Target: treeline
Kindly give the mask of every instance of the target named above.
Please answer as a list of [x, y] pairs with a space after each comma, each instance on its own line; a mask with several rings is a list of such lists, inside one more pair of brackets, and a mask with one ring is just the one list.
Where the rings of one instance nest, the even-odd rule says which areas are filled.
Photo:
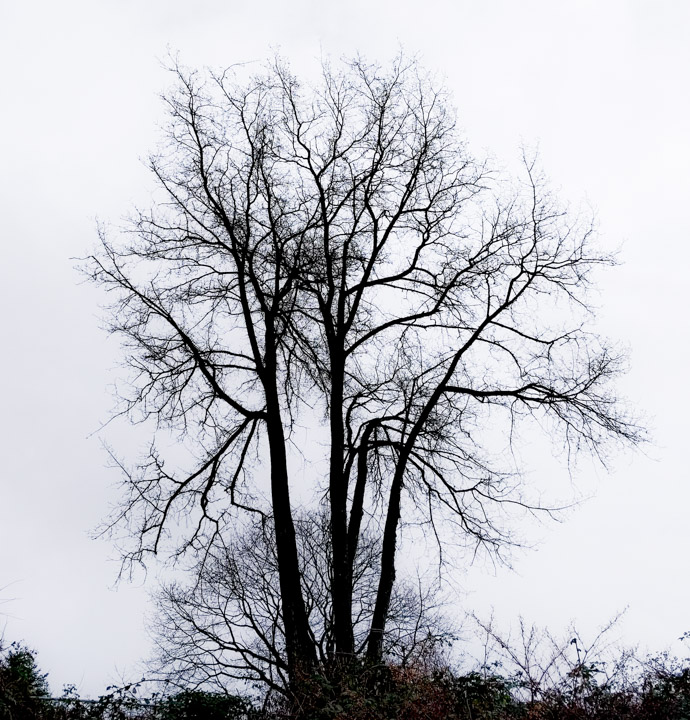
[[285, 699], [265, 697], [261, 703], [245, 697], [196, 689], [165, 693], [146, 693], [143, 683], [112, 687], [97, 700], [80, 699], [74, 687], [67, 687], [60, 698], [51, 698], [45, 674], [40, 673], [34, 652], [17, 643], [0, 648], [0, 720], [279, 720], [283, 719], [334, 720], [540, 720], [678, 720], [690, 718], [690, 662], [664, 654], [641, 658], [631, 651], [617, 651], [604, 660], [601, 653], [591, 658], [593, 646], [581, 647], [578, 636], [565, 643], [555, 643], [550, 635], [522, 627], [515, 645], [503, 644], [503, 660], [496, 659], [464, 674], [436, 664], [414, 667], [389, 664], [351, 663], [329, 678], [310, 677], [310, 692], [302, 694], [299, 706], [287, 706]]

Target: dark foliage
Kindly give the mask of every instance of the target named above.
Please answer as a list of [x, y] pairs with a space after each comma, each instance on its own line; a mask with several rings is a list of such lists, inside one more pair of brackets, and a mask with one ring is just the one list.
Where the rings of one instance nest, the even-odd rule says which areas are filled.
[[[0, 658], [0, 719], [5, 720], [387, 720], [394, 718], [401, 720], [684, 720], [690, 717], [690, 665], [666, 654], [640, 659], [630, 652], [616, 652], [605, 662], [600, 655], [591, 662], [574, 661], [557, 664], [558, 672], [542, 674], [542, 684], [535, 685], [533, 678], [497, 662], [464, 674], [441, 668], [377, 665], [364, 660], [349, 664], [340, 674], [327, 677], [311, 675], [297, 705], [279, 694], [267, 697], [261, 709], [241, 696], [190, 689], [167, 695], [145, 693], [142, 683], [112, 688], [97, 700], [81, 700], [73, 687], [67, 687], [61, 698], [49, 698], [46, 676], [38, 670], [34, 653], [15, 643], [3, 649]], [[533, 668], [554, 668], [548, 655], [530, 657]], [[561, 645], [564, 655], [569, 646]]]
[[162, 720], [229, 720], [249, 717], [252, 712], [252, 705], [244, 699], [233, 695], [226, 695], [195, 690], [183, 691], [165, 699], [158, 707], [156, 717]]
[[15, 642], [5, 648], [0, 638], [0, 719], [5, 720], [13, 720], [17, 719], [28, 720], [41, 717], [40, 710], [43, 701], [49, 694], [45, 675], [39, 672], [33, 651]]

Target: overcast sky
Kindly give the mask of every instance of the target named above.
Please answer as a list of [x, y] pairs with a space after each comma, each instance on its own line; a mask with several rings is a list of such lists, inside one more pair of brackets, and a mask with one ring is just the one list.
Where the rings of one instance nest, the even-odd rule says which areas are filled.
[[[585, 463], [576, 479], [576, 492], [592, 496], [563, 521], [526, 529], [537, 548], [514, 555], [513, 571], [480, 564], [459, 577], [459, 605], [485, 615], [492, 608], [505, 626], [521, 614], [559, 631], [572, 619], [585, 634], [627, 606], [623, 639], [660, 649], [690, 629], [688, 418], [688, 274], [690, 266], [690, 4], [677, 1], [456, 0], [445, 2], [291, 0], [287, 2], [144, 0], [27, 0], [0, 3], [0, 56], [3, 75], [0, 123], [0, 307], [2, 312], [0, 516], [0, 620], [7, 640], [23, 640], [35, 648], [55, 694], [69, 681], [86, 694], [98, 694], [121, 675], [131, 677], [149, 650], [144, 628], [149, 585], [114, 584], [118, 568], [112, 546], [89, 535], [115, 499], [115, 477], [93, 433], [108, 416], [120, 351], [99, 327], [98, 291], [79, 283], [73, 260], [94, 246], [96, 218], [117, 223], [135, 203], [145, 204], [153, 185], [141, 161], [155, 145], [164, 114], [158, 96], [170, 82], [161, 65], [170, 49], [188, 66], [219, 66], [262, 60], [278, 49], [297, 72], [314, 72], [321, 57], [361, 54], [385, 62], [402, 47], [429, 69], [443, 74], [456, 102], [461, 126], [476, 154], [489, 153], [508, 168], [515, 165], [521, 144], [539, 145], [542, 167], [565, 199], [594, 208], [603, 246], [620, 249], [621, 266], [602, 275], [599, 322], [609, 335], [629, 346], [631, 369], [619, 388], [647, 419], [654, 441], [643, 453], [616, 457], [610, 474]], [[117, 438], [132, 450], [147, 440], [134, 430]]]

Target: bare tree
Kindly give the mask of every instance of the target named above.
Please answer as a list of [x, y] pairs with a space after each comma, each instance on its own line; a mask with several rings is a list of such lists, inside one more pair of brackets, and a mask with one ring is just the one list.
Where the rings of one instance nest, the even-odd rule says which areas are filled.
[[[523, 420], [538, 419], [574, 458], [581, 448], [601, 456], [608, 442], [636, 443], [640, 432], [622, 413], [609, 382], [621, 369], [620, 357], [587, 329], [587, 289], [593, 267], [611, 263], [593, 244], [591, 227], [571, 218], [550, 195], [532, 160], [526, 158], [524, 179], [510, 186], [476, 163], [456, 135], [454, 115], [444, 94], [414, 63], [399, 57], [388, 69], [354, 60], [337, 69], [325, 66], [319, 85], [303, 85], [278, 60], [262, 74], [240, 83], [232, 72], [202, 75], [175, 67], [177, 89], [166, 98], [171, 118], [167, 142], [150, 163], [164, 197], [150, 212], [139, 212], [129, 234], [115, 239], [102, 235], [102, 249], [88, 265], [95, 280], [116, 297], [112, 311], [112, 329], [124, 337], [134, 372], [125, 411], [156, 422], [160, 432], [173, 430], [197, 449], [198, 462], [186, 472], [169, 471], [155, 441], [145, 462], [125, 474], [126, 497], [116, 523], [123, 523], [136, 541], [124, 556], [130, 562], [160, 550], [169, 530], [180, 541], [172, 549], [215, 559], [233, 545], [233, 529], [243, 516], [273, 525], [261, 542], [271, 544], [280, 589], [279, 618], [285, 653], [266, 660], [294, 681], [303, 672], [364, 651], [354, 602], [358, 558], [364, 536], [376, 538], [377, 587], [366, 634], [366, 655], [378, 662], [384, 654], [396, 576], [397, 535], [405, 518], [428, 524], [442, 551], [447, 541], [442, 524], [450, 522], [454, 533], [494, 550], [510, 539], [493, 509], [510, 503], [528, 507], [513, 468], [499, 463], [483, 440], [488, 425], [516, 433]], [[296, 422], [322, 416], [327, 431], [328, 472], [304, 480], [328, 508], [327, 543], [302, 543], [302, 553], [327, 553], [328, 590], [309, 597], [312, 585], [299, 580], [311, 561], [300, 555], [287, 462]], [[318, 624], [328, 617], [328, 651], [324, 652], [313, 603], [320, 603]], [[270, 459], [269, 488], [263, 487], [260, 458]], [[188, 532], [171, 531], [183, 517]]]
[[[241, 535], [234, 535], [227, 546], [218, 546], [191, 570], [192, 584], [170, 583], [162, 587], [157, 596], [157, 610], [154, 628], [158, 649], [151, 665], [155, 674], [182, 685], [216, 685], [224, 689], [238, 679], [257, 683], [274, 693], [285, 694], [289, 687], [279, 583], [279, 569], [273, 528], [271, 522], [258, 522]], [[398, 583], [394, 591], [389, 614], [385, 654], [401, 665], [428, 663], [451, 638], [451, 631], [436, 602], [431, 588], [420, 580], [416, 587], [410, 583]], [[332, 552], [330, 547], [328, 518], [324, 513], [296, 518], [295, 524], [301, 561], [300, 570], [307, 614], [319, 663], [326, 668], [333, 661], [334, 643], [333, 605], [331, 595]], [[360, 541], [353, 568], [353, 596], [352, 619], [356, 652], [361, 654], [366, 646], [377, 587], [379, 540], [365, 535]]]

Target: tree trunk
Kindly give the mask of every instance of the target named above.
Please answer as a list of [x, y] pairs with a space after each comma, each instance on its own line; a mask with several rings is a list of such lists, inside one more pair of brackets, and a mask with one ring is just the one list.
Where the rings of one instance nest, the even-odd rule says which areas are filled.
[[316, 653], [310, 630], [301, 587], [301, 580], [295, 531], [291, 509], [284, 433], [276, 383], [275, 363], [269, 356], [266, 360], [266, 376], [264, 383], [267, 406], [267, 428], [271, 465], [271, 493], [284, 628], [288, 666], [291, 685], [296, 686], [305, 674], [309, 674], [316, 666]]
[[375, 607], [372, 619], [367, 648], [367, 658], [375, 662], [380, 662], [382, 658], [385, 626], [388, 614], [392, 590], [395, 580], [395, 558], [397, 539], [397, 530], [400, 517], [400, 507], [403, 479], [409, 453], [403, 450], [396, 469], [391, 487], [384, 531], [381, 555], [381, 567]]
[[329, 482], [329, 495], [331, 511], [331, 535], [333, 559], [332, 580], [332, 592], [334, 631], [337, 657], [344, 659], [354, 656], [354, 637], [352, 623], [352, 569], [349, 561], [347, 517], [347, 484], [344, 471], [344, 444], [343, 401], [344, 364], [341, 352], [331, 352], [331, 370], [332, 384], [330, 398], [330, 434], [331, 448]]
[[351, 575], [354, 571], [354, 563], [359, 541], [368, 473], [368, 465], [367, 467], [369, 441], [375, 428], [375, 424], [369, 423], [364, 432], [358, 449], [357, 468], [357, 473], [350, 514], [348, 529], [348, 564]]

